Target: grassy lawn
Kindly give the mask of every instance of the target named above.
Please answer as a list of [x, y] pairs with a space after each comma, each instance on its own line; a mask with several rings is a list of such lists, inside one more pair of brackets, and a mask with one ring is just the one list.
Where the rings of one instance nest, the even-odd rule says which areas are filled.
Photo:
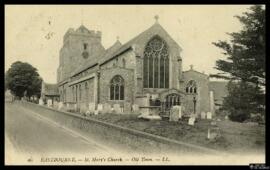
[[221, 136], [214, 140], [207, 140], [207, 133], [208, 129], [211, 125], [209, 120], [198, 120], [193, 127], [187, 124], [187, 120], [181, 120], [177, 122], [169, 122], [168, 120], [164, 120], [156, 121], [158, 120], [150, 121], [137, 118], [138, 114], [124, 114], [120, 115], [116, 114], [100, 114], [98, 115], [93, 115], [90, 117], [107, 122], [113, 123], [121, 126], [130, 128], [165, 137], [206, 147], [210, 148], [224, 151], [237, 152], [257, 152], [259, 153], [264, 152], [265, 138], [265, 126], [261, 125], [254, 125], [241, 123], [237, 123], [226, 120], [217, 122], [217, 126], [220, 128]]

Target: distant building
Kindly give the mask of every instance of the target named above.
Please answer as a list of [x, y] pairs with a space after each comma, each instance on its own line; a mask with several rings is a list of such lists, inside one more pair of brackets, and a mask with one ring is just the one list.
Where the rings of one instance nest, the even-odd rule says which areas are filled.
[[13, 95], [12, 95], [10, 90], [6, 90], [5, 93], [5, 102], [9, 102], [13, 101], [14, 97]]
[[44, 88], [43, 97], [56, 96], [59, 94], [61, 102], [68, 103], [76, 103], [79, 107], [87, 107], [89, 103], [102, 104], [119, 104], [126, 111], [130, 111], [132, 104], [136, 104], [142, 107], [150, 107], [152, 105], [158, 105], [164, 110], [168, 110], [174, 105], [179, 105], [183, 106], [183, 113], [190, 114], [194, 112], [198, 113], [211, 111], [210, 91], [212, 90], [215, 98], [219, 101], [221, 99], [219, 91], [216, 86], [212, 86], [208, 75], [197, 71], [191, 66], [190, 70], [182, 71], [182, 49], [160, 24], [156, 21], [152, 26], [123, 45], [117, 38], [115, 43], [106, 50], [101, 43], [102, 36], [101, 32], [87, 29], [83, 24], [76, 30], [70, 28], [63, 37], [63, 45], [60, 51], [59, 64], [57, 72], [57, 85], [43, 86], [54, 89], [58, 87], [58, 91], [53, 91], [52, 95]]
[[45, 83], [43, 80], [42, 85], [41, 94], [41, 98], [46, 104], [47, 102], [47, 100], [50, 99], [53, 101], [51, 102], [58, 101], [59, 101], [59, 97], [58, 86], [57, 84], [51, 84]]

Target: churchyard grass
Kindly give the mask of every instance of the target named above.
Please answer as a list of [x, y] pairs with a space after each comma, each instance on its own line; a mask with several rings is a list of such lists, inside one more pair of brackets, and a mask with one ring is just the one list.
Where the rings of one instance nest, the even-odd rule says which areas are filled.
[[211, 120], [202, 120], [198, 119], [193, 126], [188, 125], [188, 120], [183, 119], [177, 122], [170, 122], [166, 119], [160, 120], [150, 121], [142, 119], [138, 119], [138, 114], [101, 114], [97, 115], [92, 115], [91, 118], [97, 119], [103, 121], [115, 124], [121, 126], [161, 136], [176, 140], [198, 145], [206, 147], [223, 151], [228, 151], [232, 153], [244, 152], [260, 152], [264, 151], [265, 139], [264, 135], [265, 133], [265, 125], [255, 125], [243, 123], [239, 123], [233, 122], [226, 120], [217, 122], [217, 126], [220, 128], [221, 136], [215, 140], [211, 140], [207, 139], [207, 135], [208, 127], [210, 127]]

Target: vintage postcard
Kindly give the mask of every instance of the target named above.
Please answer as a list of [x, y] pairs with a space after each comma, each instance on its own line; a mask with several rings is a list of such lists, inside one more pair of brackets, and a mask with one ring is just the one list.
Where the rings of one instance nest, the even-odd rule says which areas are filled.
[[241, 165], [254, 166], [265, 163], [265, 37], [265, 5], [260, 5], [5, 5], [5, 165]]

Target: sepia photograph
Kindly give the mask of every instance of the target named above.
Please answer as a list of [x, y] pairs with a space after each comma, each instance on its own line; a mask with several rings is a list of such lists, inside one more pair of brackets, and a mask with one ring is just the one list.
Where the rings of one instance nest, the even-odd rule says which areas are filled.
[[[6, 5], [4, 15], [5, 55], [5, 100], [4, 121], [5, 165], [244, 165], [252, 168], [257, 164], [264, 165], [266, 161], [265, 104], [266, 87], [265, 54], [265, 5], [113, 5]], [[265, 166], [260, 168], [270, 168]]]

